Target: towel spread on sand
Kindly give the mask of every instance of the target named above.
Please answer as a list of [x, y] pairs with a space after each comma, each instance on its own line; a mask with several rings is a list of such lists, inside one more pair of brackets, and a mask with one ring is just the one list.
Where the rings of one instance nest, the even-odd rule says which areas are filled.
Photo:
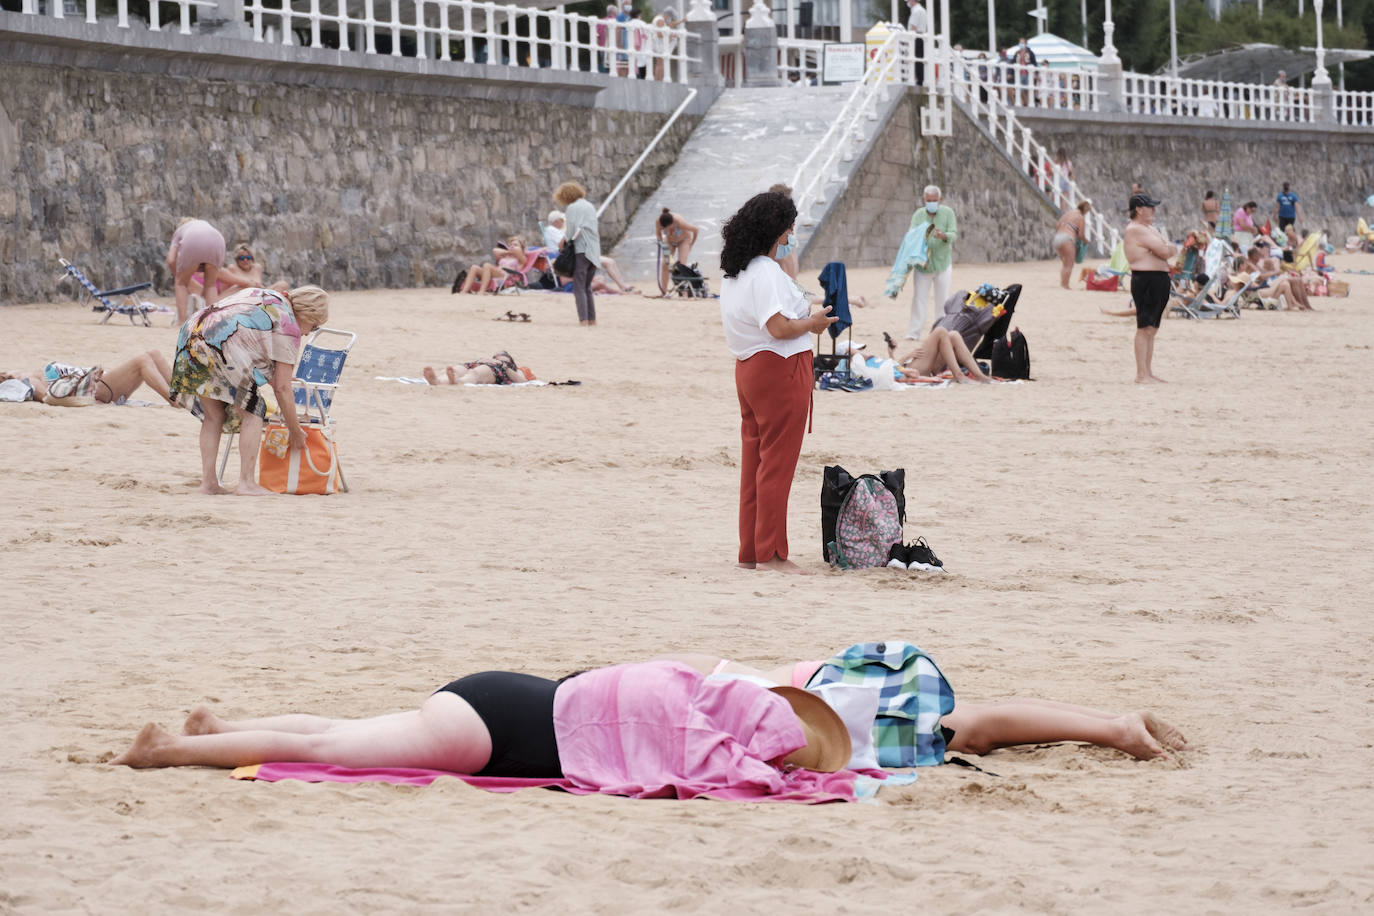
[[[396, 785], [428, 786], [441, 777], [450, 777], [486, 791], [508, 793], [527, 788], [557, 788], [575, 795], [595, 794], [598, 790], [576, 786], [569, 779], [534, 779], [472, 776], [440, 770], [396, 767], [356, 769], [316, 763], [265, 763], [236, 768], [230, 774], [233, 779], [269, 782], [292, 780], [316, 783], [349, 783], [378, 782]], [[736, 796], [723, 791], [704, 792], [707, 797], [751, 801], [790, 801], [808, 803], [835, 801], [859, 801], [872, 799], [883, 785], [909, 785], [917, 779], [915, 773], [889, 773], [885, 780], [851, 772], [838, 774], [813, 774], [832, 778], [844, 776], [849, 785], [845, 791], [819, 795]]]
[[[465, 383], [463, 387], [482, 387], [505, 388], [536, 386], [546, 386], [548, 382], [536, 379], [518, 383], [502, 384], [485, 384]], [[411, 385], [429, 385], [426, 379], [413, 377], [393, 377], [377, 376], [374, 380], [391, 381]]]

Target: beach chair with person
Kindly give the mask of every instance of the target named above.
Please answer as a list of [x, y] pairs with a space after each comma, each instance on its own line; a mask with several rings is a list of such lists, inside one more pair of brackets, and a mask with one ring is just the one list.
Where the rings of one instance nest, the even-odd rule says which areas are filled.
[[1222, 275], [1218, 273], [1209, 277], [1192, 293], [1181, 290], [1171, 292], [1169, 311], [1170, 315], [1191, 319], [1209, 319], [1229, 316], [1239, 318], [1239, 292], [1225, 301], [1217, 301], [1215, 295], [1222, 291]]
[[[291, 383], [299, 421], [303, 427], [315, 426], [332, 430], [335, 420], [331, 413], [332, 404], [346, 360], [357, 337], [355, 333], [321, 326], [309, 335]], [[217, 476], [222, 480], [236, 434], [231, 431], [223, 444]], [[346, 492], [348, 487], [340, 466], [337, 470], [339, 488]], [[324, 346], [320, 344], [321, 338], [330, 339], [336, 346]]]
[[[64, 269], [64, 273], [58, 281], [70, 277], [79, 283], [78, 298], [82, 299], [89, 294], [97, 303], [92, 310], [96, 312], [103, 312], [104, 316], [99, 323], [104, 324], [115, 314], [127, 315], [132, 324], [136, 324], [136, 317], [142, 321], [143, 326], [152, 327], [147, 313], [157, 310], [156, 305], [139, 294], [153, 285], [150, 281], [102, 291], [76, 266], [64, 258], [58, 258]], [[122, 301], [113, 301], [122, 297]]]

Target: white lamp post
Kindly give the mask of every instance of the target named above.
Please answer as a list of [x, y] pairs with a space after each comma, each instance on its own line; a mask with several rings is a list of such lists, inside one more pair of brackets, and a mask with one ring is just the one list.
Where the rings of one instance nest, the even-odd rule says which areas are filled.
[[1082, 29], [1082, 46], [1087, 49], [1088, 43], [1088, 36], [1087, 13], [1086, 8], [1087, 4], [1087, 0], [1080, 0], [1080, 6]]
[[[1342, 0], [1337, 0], [1336, 7], [1336, 15], [1338, 28], [1343, 28], [1343, 11]], [[1338, 63], [1340, 90], [1345, 91], [1345, 77], [1344, 62], [1343, 60]]]
[[1170, 40], [1170, 66], [1172, 78], [1178, 79], [1178, 72], [1177, 34], [1176, 13], [1176, 0], [1169, 0]]
[[1105, 17], [1103, 25], [1104, 44], [1099, 59], [1105, 64], [1120, 64], [1120, 58], [1113, 43], [1114, 27], [1111, 9], [1111, 0], [1105, 0]]
[[995, 0], [987, 0], [988, 31], [989, 33], [989, 53], [991, 57], [995, 58], [998, 52], [995, 34]]
[[1324, 0], [1313, 0], [1313, 6], [1316, 19], [1317, 40], [1316, 55], [1316, 68], [1312, 80], [1312, 87], [1315, 89], [1319, 87], [1328, 88], [1333, 84], [1325, 67], [1325, 50], [1323, 41], [1322, 14]]

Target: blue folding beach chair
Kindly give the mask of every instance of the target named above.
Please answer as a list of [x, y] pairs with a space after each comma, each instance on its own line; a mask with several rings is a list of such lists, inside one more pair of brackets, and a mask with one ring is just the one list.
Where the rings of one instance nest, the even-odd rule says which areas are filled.
[[[104, 324], [116, 313], [128, 316], [133, 325], [137, 316], [145, 327], [152, 326], [147, 313], [156, 309], [156, 305], [137, 294], [153, 285], [150, 281], [110, 290], [100, 290], [86, 276], [82, 271], [64, 258], [58, 258], [65, 271], [59, 280], [70, 276], [82, 287], [78, 294], [82, 299], [87, 293], [99, 303], [93, 306], [93, 311], [104, 312], [104, 316], [99, 323]], [[118, 304], [111, 297], [124, 297]]]
[[[315, 330], [307, 340], [292, 380], [293, 394], [299, 420], [303, 426], [309, 424], [332, 428], [335, 422], [330, 412], [332, 404], [346, 360], [357, 335], [352, 332], [322, 327]], [[224, 445], [219, 464], [218, 477], [222, 480], [235, 435], [231, 433]], [[347, 492], [348, 488], [342, 469], [336, 464], [340, 489]], [[321, 338], [329, 339], [338, 346], [322, 346]]]

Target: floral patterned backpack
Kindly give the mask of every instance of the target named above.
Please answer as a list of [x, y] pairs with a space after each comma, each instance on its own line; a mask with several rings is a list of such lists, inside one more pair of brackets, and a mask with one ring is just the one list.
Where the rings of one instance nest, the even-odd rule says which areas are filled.
[[834, 516], [833, 537], [827, 537], [825, 544], [826, 560], [842, 569], [850, 569], [886, 566], [892, 544], [902, 541], [904, 516], [904, 497], [899, 504], [898, 496], [904, 481], [904, 472], [887, 472], [881, 477], [867, 474], [853, 479], [841, 468], [826, 468], [826, 480], [823, 491], [823, 526], [826, 536], [830, 534], [829, 520], [826, 516], [827, 491], [833, 492], [837, 484], [844, 485], [845, 491]]

